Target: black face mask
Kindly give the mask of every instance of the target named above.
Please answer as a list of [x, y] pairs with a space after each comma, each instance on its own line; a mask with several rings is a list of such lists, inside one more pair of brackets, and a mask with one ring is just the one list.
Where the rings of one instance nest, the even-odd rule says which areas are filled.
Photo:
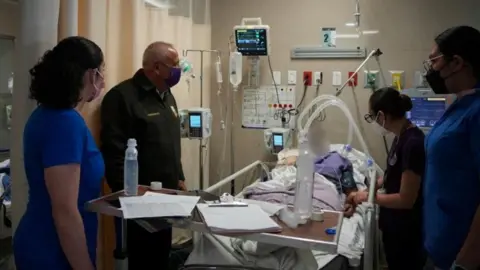
[[425, 78], [435, 94], [449, 94], [449, 92], [445, 84], [445, 79], [441, 77], [440, 72], [440, 71], [435, 70], [431, 67], [427, 72]]

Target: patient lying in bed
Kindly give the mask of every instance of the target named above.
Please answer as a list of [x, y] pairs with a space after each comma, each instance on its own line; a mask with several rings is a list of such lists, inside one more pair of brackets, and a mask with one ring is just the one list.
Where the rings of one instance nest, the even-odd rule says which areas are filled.
[[[345, 211], [346, 216], [353, 214], [354, 210], [351, 206], [345, 207], [345, 200], [351, 192], [357, 190], [356, 183], [353, 175], [353, 167], [349, 160], [343, 157], [335, 151], [318, 158], [315, 163], [315, 172], [313, 198], [313, 206], [314, 210], [322, 210]], [[296, 168], [292, 165], [281, 165], [272, 170], [272, 180], [266, 182], [262, 182], [246, 188], [244, 191], [245, 198], [281, 204], [293, 205], [295, 192]]]

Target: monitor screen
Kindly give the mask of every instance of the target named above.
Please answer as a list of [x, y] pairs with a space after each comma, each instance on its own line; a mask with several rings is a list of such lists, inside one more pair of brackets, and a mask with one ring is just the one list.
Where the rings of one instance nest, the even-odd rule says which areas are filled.
[[237, 50], [243, 55], [259, 56], [263, 56], [268, 54], [267, 41], [267, 29], [235, 29], [235, 37]]
[[197, 128], [201, 128], [201, 115], [197, 114], [191, 114], [189, 117], [189, 119], [190, 127]]
[[273, 146], [277, 147], [278, 146], [283, 146], [283, 136], [278, 134], [274, 134], [273, 137]]
[[442, 97], [413, 97], [411, 98], [413, 105], [412, 111], [407, 112], [407, 117], [410, 121], [416, 125], [421, 128], [430, 128], [434, 126], [437, 121], [441, 118], [446, 109], [446, 99]]

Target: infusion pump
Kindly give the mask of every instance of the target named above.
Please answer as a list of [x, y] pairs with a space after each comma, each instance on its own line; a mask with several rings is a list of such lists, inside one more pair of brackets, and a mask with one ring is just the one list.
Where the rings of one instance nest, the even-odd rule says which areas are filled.
[[275, 155], [279, 153], [281, 151], [286, 148], [290, 148], [292, 144], [292, 132], [290, 129], [280, 128], [269, 128], [271, 129], [266, 129], [264, 132], [264, 139], [265, 145], [268, 151]]
[[211, 136], [212, 124], [212, 114], [210, 108], [191, 108], [189, 109], [179, 110], [181, 138], [198, 139], [203, 139], [207, 138]]

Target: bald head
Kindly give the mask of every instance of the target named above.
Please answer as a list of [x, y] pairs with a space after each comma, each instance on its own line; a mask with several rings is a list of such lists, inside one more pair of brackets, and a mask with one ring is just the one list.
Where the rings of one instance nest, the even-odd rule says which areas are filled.
[[179, 61], [179, 56], [177, 51], [172, 44], [164, 42], [154, 42], [148, 46], [144, 52], [143, 57], [143, 68], [149, 68], [153, 67], [156, 63], [160, 62], [168, 66], [176, 66]]

